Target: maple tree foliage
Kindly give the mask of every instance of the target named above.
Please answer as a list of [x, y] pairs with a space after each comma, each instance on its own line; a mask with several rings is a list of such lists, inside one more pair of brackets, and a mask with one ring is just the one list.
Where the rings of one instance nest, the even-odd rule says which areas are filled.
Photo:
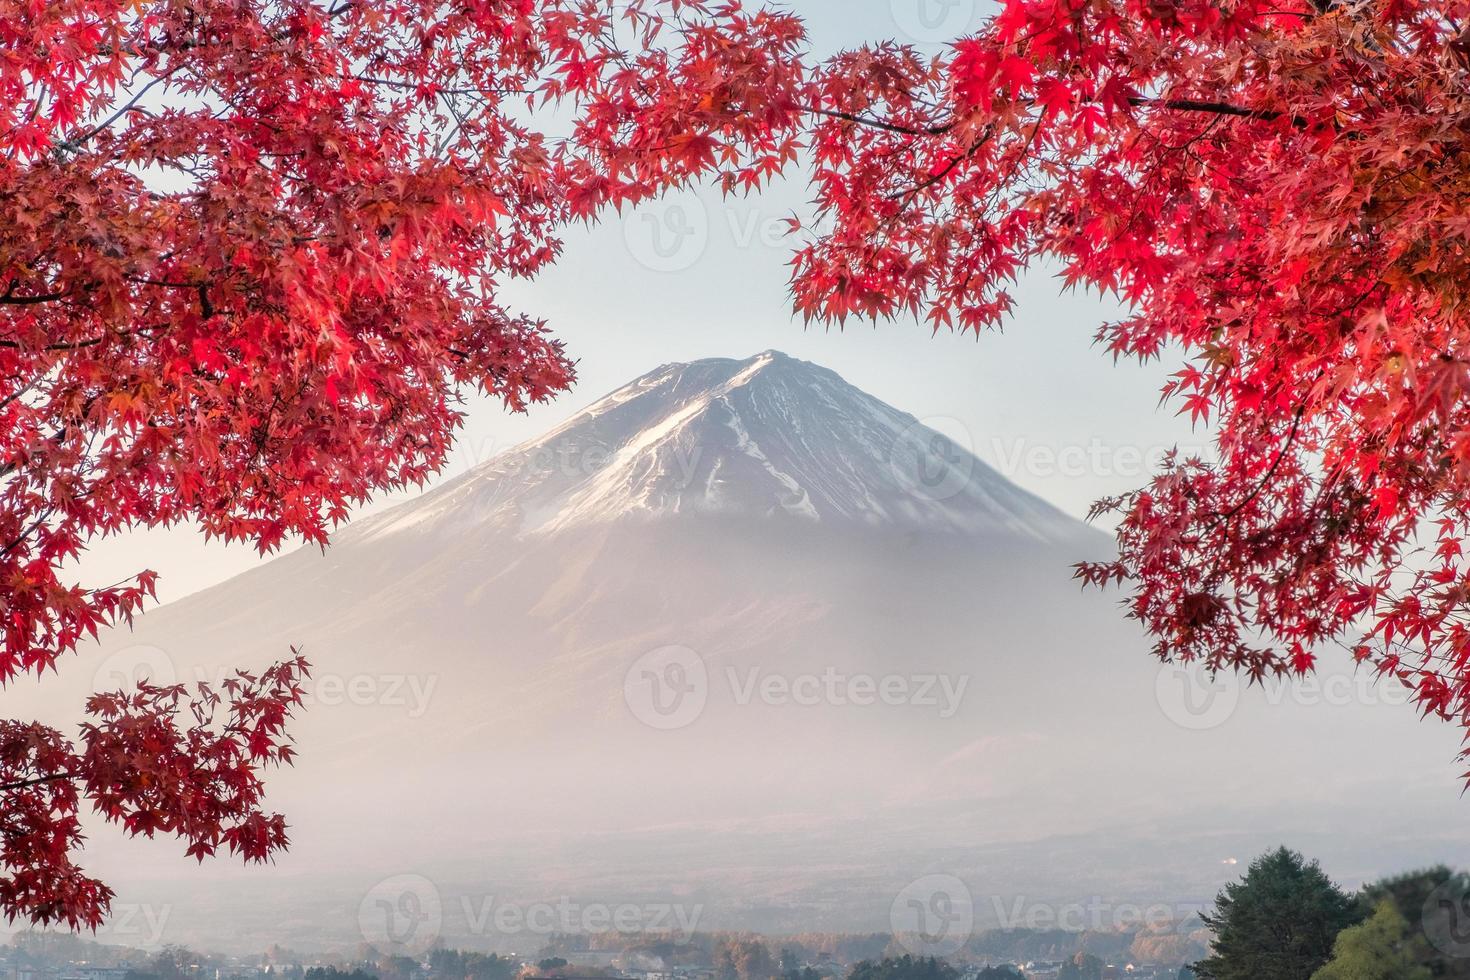
[[[0, 682], [47, 669], [104, 625], [128, 621], [153, 591], [152, 574], [100, 590], [75, 584], [66, 571], [93, 536], [192, 519], [209, 534], [273, 549], [291, 535], [316, 543], [372, 492], [421, 481], [444, 463], [463, 390], [478, 388], [516, 409], [568, 387], [573, 366], [539, 320], [501, 305], [501, 285], [555, 262], [561, 229], [700, 178], [741, 193], [784, 171], [810, 170], [820, 232], [798, 241], [790, 285], [807, 318], [921, 316], [937, 329], [985, 330], [1011, 310], [1006, 285], [1033, 264], [1059, 265], [1068, 284], [1118, 295], [1130, 312], [1098, 334], [1114, 356], [1185, 358], [1164, 394], [1213, 431], [1220, 460], [1176, 459], [1145, 489], [1098, 505], [1119, 516], [1119, 558], [1080, 568], [1088, 583], [1121, 583], [1161, 657], [1263, 676], [1309, 672], [1329, 642], [1416, 690], [1421, 710], [1470, 728], [1470, 574], [1461, 551], [1470, 523], [1470, 331], [1464, 330], [1470, 82], [1470, 0], [1005, 0], [983, 29], [933, 55], [883, 42], [811, 63], [799, 17], [776, 8], [656, 0], [0, 0]], [[79, 739], [16, 721], [0, 726], [0, 902], [9, 915], [95, 926], [110, 894], [73, 864], [82, 801], [133, 833], [179, 833], [197, 857], [224, 847], [258, 861], [287, 843], [284, 823], [261, 809], [260, 770], [291, 758], [286, 730], [306, 664], [294, 659], [220, 691], [147, 688], [97, 695]]]
[[1281, 2], [1249, 0], [1007, 0], [991, 22], [935, 60], [889, 44], [841, 56], [817, 73], [824, 122], [813, 133], [819, 200], [835, 229], [798, 252], [793, 283], [799, 308], [814, 317], [921, 315], [938, 327], [978, 330], [997, 323], [1011, 307], [1005, 284], [1038, 260], [1059, 265], [1066, 283], [1118, 296], [1129, 314], [1097, 335], [1115, 357], [1185, 357], [1163, 394], [1197, 422], [1212, 423], [1219, 461], [1174, 458], [1147, 487], [1096, 506], [1119, 519], [1117, 560], [1079, 566], [1086, 583], [1124, 585], [1128, 610], [1154, 636], [1158, 657], [1261, 678], [1309, 673], [1334, 643], [1389, 682], [1411, 686], [1420, 710], [1470, 730], [1470, 568], [1463, 553], [1470, 518], [1470, 351], [1466, 133], [1470, 131], [1470, 4], [1411, 0]]
[[[690, 179], [717, 163], [767, 175], [794, 159], [800, 25], [793, 18], [730, 8], [546, 0], [0, 0], [0, 658], [0, 685], [46, 671], [105, 625], [129, 622], [155, 588], [152, 572], [107, 588], [83, 588], [68, 569], [93, 537], [192, 520], [208, 535], [271, 550], [293, 535], [315, 544], [372, 492], [420, 482], [444, 463], [465, 389], [477, 389], [517, 409], [569, 386], [573, 365], [542, 324], [497, 300], [506, 279], [530, 277], [556, 258], [563, 226]], [[200, 859], [222, 849], [258, 862], [288, 844], [285, 820], [263, 808], [261, 773], [292, 758], [287, 728], [308, 666], [297, 657], [215, 688], [141, 687], [93, 696], [78, 739], [36, 723], [0, 722], [0, 907], [8, 917], [94, 928], [108, 911], [111, 891], [75, 864], [84, 805], [130, 834], [173, 833]], [[547, 100], [563, 106], [541, 130], [530, 123]]]

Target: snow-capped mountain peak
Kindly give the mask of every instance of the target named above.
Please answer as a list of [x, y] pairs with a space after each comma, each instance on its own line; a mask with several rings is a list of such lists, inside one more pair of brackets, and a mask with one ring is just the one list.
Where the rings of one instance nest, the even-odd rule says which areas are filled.
[[544, 436], [513, 449], [420, 500], [363, 523], [361, 533], [375, 536], [444, 522], [458, 527], [466, 520], [521, 535], [538, 535], [621, 521], [692, 515], [729, 515], [965, 533], [1003, 533], [1044, 540], [1065, 540], [1083, 533], [1079, 523], [1008, 482], [956, 442], [851, 385], [834, 372], [773, 350], [742, 360], [717, 358], [663, 365], [603, 397]]

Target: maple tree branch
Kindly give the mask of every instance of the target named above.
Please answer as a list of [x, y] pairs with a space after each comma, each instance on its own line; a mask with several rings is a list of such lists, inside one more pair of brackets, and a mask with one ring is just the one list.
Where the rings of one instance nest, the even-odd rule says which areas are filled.
[[[99, 345], [105, 341], [108, 337], [94, 337], [76, 341], [48, 344], [35, 349], [41, 351], [67, 351], [80, 350]], [[22, 349], [26, 346], [17, 341], [7, 340], [0, 340], [0, 348], [7, 349]], [[131, 336], [133, 331], [122, 331], [110, 336], [119, 337]]]
[[10, 783], [0, 784], [0, 792], [10, 792], [48, 783], [78, 778], [78, 773], [65, 772], [41, 776]]
[[[44, 373], [35, 376], [28, 382], [4, 398], [0, 400], [0, 409], [4, 408], [10, 404], [23, 397], [37, 387], [45, 377]], [[18, 380], [19, 376], [15, 379]]]
[[1217, 527], [1233, 518], [1258, 497], [1270, 483], [1281, 464], [1291, 449], [1297, 437], [1304, 414], [1304, 408], [1299, 407], [1296, 411], [1286, 442], [1276, 456], [1268, 470], [1263, 477], [1246, 497], [1228, 511], [1217, 515], [1210, 527]]
[[145, 85], [126, 102], [107, 118], [86, 132], [69, 138], [63, 141], [58, 148], [78, 148], [108, 128], [129, 111], [136, 107], [143, 97], [156, 86], [166, 82], [182, 67], [177, 65], [155, 77]]
[[[434, 89], [435, 94], [460, 95], [475, 95], [501, 97], [527, 94], [525, 89], [500, 89], [469, 86], [451, 86]], [[421, 83], [366, 74], [356, 74], [349, 76], [359, 81], [405, 91], [420, 91], [423, 87]]]
[[20, 306], [41, 304], [55, 301], [64, 298], [69, 293], [63, 292], [25, 296], [17, 296], [9, 292], [0, 296], [0, 305], [15, 305]]
[[914, 136], [939, 136], [953, 129], [953, 124], [945, 124], [921, 129], [917, 129], [881, 120], [849, 113], [817, 107], [803, 107], [803, 111], [826, 117], [850, 122], [860, 125], [885, 131]]
[[905, 202], [943, 180], [962, 163], [972, 157], [984, 146], [990, 141], [994, 133], [994, 126], [988, 127], [983, 137], [970, 145], [964, 152], [953, 157], [948, 164], [905, 193], [890, 195], [891, 198], [900, 198]]
[[[1136, 95], [1126, 100], [1133, 107], [1154, 107], [1177, 111], [1203, 113], [1269, 122], [1287, 118], [1298, 128], [1308, 128], [1312, 123], [1304, 117], [1276, 110], [1254, 109], [1221, 101], [1186, 99], [1160, 99]], [[911, 136], [940, 136], [954, 129], [954, 123], [940, 124], [925, 128], [917, 128], [861, 115], [806, 105], [802, 110], [817, 115], [848, 122], [865, 127]], [[1022, 99], [1017, 103], [1030, 106], [1036, 100]]]
[[1153, 106], [1177, 111], [1196, 112], [1266, 121], [1274, 121], [1288, 117], [1294, 126], [1305, 128], [1311, 125], [1309, 120], [1294, 114], [1289, 116], [1283, 112], [1275, 110], [1253, 109], [1226, 102], [1188, 99], [1157, 99], [1139, 96], [1128, 98], [1128, 103], [1136, 107]]

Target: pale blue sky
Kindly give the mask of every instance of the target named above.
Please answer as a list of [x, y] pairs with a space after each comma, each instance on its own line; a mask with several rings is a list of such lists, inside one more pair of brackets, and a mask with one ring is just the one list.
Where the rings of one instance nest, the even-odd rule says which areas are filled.
[[[1174, 365], [1116, 365], [1090, 342], [1096, 326], [1119, 311], [1096, 297], [1065, 295], [1047, 271], [1032, 272], [1017, 288], [1018, 310], [1002, 334], [934, 336], [914, 321], [850, 325], [843, 331], [806, 328], [793, 316], [786, 286], [790, 245], [779, 238], [780, 218], [805, 208], [805, 178], [797, 174], [757, 197], [725, 201], [711, 193], [681, 195], [569, 235], [563, 262], [533, 284], [518, 284], [508, 293], [524, 311], [546, 318], [580, 364], [580, 384], [554, 403], [516, 418], [483, 401], [471, 401], [467, 425], [445, 479], [547, 429], [576, 410], [660, 363], [712, 356], [746, 356], [772, 347], [829, 366], [856, 385], [954, 436], [1016, 482], [1078, 516], [1101, 494], [1132, 488], [1145, 480], [1143, 458], [1174, 444], [1197, 448], [1204, 440], [1168, 408], [1158, 408], [1158, 388]], [[790, 5], [807, 17], [816, 51], [828, 51], [882, 37], [898, 37], [933, 47], [939, 39], [960, 35], [984, 14], [979, 0], [800, 0]], [[135, 534], [96, 544], [82, 565], [88, 583], [113, 581], [147, 566], [161, 572], [160, 597], [174, 599], [249, 568], [259, 560], [248, 549], [205, 543], [189, 529]]]

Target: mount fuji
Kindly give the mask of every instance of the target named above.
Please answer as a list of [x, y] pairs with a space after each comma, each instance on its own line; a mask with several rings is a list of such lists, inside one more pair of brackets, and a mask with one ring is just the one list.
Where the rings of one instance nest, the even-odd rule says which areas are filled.
[[543, 536], [632, 519], [651, 521], [680, 516], [793, 518], [814, 524], [849, 524], [923, 532], [1017, 536], [1043, 542], [1075, 541], [1087, 534], [1075, 521], [1020, 490], [940, 434], [850, 385], [830, 370], [770, 350], [747, 360], [719, 359], [664, 365], [601, 399], [543, 437], [518, 448], [387, 519], [367, 522], [359, 529], [364, 540], [410, 529]]
[[417, 499], [351, 524], [324, 553], [306, 548], [144, 616], [26, 697], [70, 720], [83, 692], [147, 675], [157, 682], [213, 679], [232, 666], [260, 666], [299, 647], [315, 667], [294, 768], [271, 774], [271, 803], [292, 821], [293, 849], [275, 869], [193, 868], [170, 842], [122, 842], [98, 828], [87, 857], [126, 901], [170, 901], [172, 940], [256, 949], [277, 941], [304, 949], [359, 940], [358, 899], [395, 875], [429, 881], [444, 901], [443, 940], [452, 946], [531, 942], [477, 931], [451, 897], [493, 894], [503, 901], [698, 902], [704, 928], [887, 930], [897, 894], [922, 875], [954, 875], [971, 889], [977, 926], [1015, 901], [1202, 901], [1236, 872], [1229, 863], [1284, 840], [1319, 856], [1342, 877], [1367, 876], [1466, 850], [1449, 766], [1456, 744], [1399, 704], [1210, 689], [1203, 707], [1180, 697], [1109, 596], [1077, 591], [1069, 564], [1109, 553], [1109, 539], [1019, 488], [953, 441], [818, 366], [769, 351], [754, 357], [664, 365], [604, 397], [556, 428]]

